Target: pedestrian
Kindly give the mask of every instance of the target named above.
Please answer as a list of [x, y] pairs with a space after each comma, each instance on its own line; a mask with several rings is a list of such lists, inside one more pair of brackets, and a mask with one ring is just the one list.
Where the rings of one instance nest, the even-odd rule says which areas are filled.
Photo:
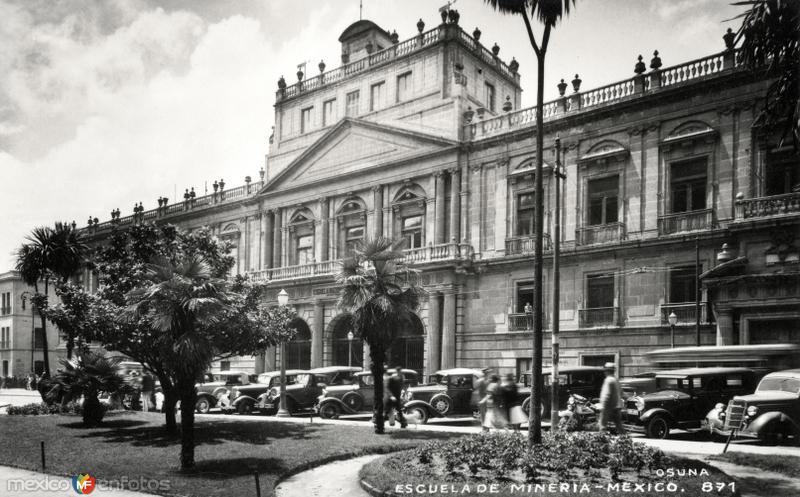
[[599, 420], [599, 431], [606, 431], [609, 422], [613, 422], [616, 427], [618, 436], [625, 433], [621, 418], [621, 404], [622, 402], [619, 383], [615, 375], [616, 365], [611, 362], [606, 362], [604, 368], [606, 377], [602, 386], [600, 396], [601, 410]]
[[486, 389], [486, 395], [484, 399], [486, 403], [486, 414], [483, 425], [484, 431], [488, 431], [493, 428], [500, 429], [506, 428], [507, 422], [505, 418], [502, 392], [500, 386], [500, 377], [496, 374], [492, 374]]
[[162, 389], [159, 387], [155, 389], [154, 396], [154, 400], [155, 410], [158, 412], [164, 412], [163, 408], [164, 406], [164, 395]]
[[402, 370], [399, 366], [395, 368], [394, 374], [389, 377], [386, 384], [388, 396], [385, 396], [386, 400], [384, 406], [385, 414], [389, 415], [390, 426], [394, 426], [394, 419], [392, 416], [392, 408], [397, 412], [394, 415], [400, 423], [401, 428], [406, 428], [407, 424], [402, 412], [403, 407], [402, 403], [403, 377]]
[[486, 395], [490, 371], [490, 368], [482, 368], [482, 374], [476, 381], [474, 387], [473, 395], [477, 397], [477, 403], [478, 407], [479, 419], [483, 431], [488, 431], [488, 428], [484, 425], [487, 409], [487, 404]]
[[513, 373], [508, 373], [505, 377], [501, 387], [503, 397], [506, 410], [507, 419], [513, 430], [518, 431], [522, 423], [527, 419], [522, 408], [518, 393], [518, 388]]
[[27, 376], [26, 385], [26, 390], [32, 390], [33, 378], [33, 373], [29, 373]]
[[149, 412], [151, 405], [151, 400], [153, 393], [155, 385], [155, 381], [153, 377], [145, 371], [141, 378], [141, 390], [142, 408], [143, 412]]

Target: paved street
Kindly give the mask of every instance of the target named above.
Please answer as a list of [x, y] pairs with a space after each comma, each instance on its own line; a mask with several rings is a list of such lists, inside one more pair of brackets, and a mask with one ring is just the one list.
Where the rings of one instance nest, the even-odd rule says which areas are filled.
[[41, 397], [38, 391], [16, 388], [14, 389], [0, 389], [0, 413], [5, 413], [8, 405], [18, 406], [33, 403], [41, 402]]

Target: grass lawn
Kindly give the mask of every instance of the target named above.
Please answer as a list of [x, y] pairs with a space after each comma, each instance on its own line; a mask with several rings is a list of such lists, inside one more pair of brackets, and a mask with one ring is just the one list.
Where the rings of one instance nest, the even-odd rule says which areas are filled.
[[734, 452], [726, 452], [728, 453], [718, 455], [710, 456], [709, 459], [714, 460], [726, 461], [735, 464], [757, 468], [763, 470], [780, 473], [789, 477], [800, 479], [800, 457], [783, 455], [772, 455], [754, 454]]
[[184, 474], [179, 471], [180, 440], [167, 437], [163, 428], [163, 415], [144, 413], [109, 413], [102, 428], [82, 429], [80, 417], [59, 415], [45, 416], [0, 416], [0, 464], [40, 471], [40, 441], [45, 440], [47, 473], [73, 476], [79, 473], [88, 473], [99, 480], [126, 479], [167, 480], [169, 491], [158, 490], [162, 495], [247, 497], [256, 495], [253, 473], [259, 472], [263, 496], [271, 496], [277, 480], [284, 476], [305, 469], [318, 461], [413, 447], [432, 438], [449, 438], [453, 435], [409, 430], [395, 431], [383, 436], [375, 435], [369, 427], [243, 421], [235, 418], [219, 420], [197, 416], [195, 429], [197, 474]]

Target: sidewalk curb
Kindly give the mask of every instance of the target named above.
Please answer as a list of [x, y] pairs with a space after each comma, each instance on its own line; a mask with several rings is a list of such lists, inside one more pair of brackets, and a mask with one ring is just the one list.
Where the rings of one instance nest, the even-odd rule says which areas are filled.
[[359, 482], [362, 489], [368, 493], [373, 497], [395, 497], [396, 495], [393, 491], [382, 491], [378, 489], [372, 485], [364, 479], [360, 479]]

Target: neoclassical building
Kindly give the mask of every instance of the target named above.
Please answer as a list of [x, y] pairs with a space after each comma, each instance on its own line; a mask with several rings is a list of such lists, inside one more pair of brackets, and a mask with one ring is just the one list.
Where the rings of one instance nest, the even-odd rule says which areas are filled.
[[[646, 369], [643, 353], [672, 346], [668, 316], [676, 315], [675, 345], [725, 345], [800, 342], [800, 204], [798, 155], [752, 124], [770, 81], [739, 66], [731, 33], [720, 38], [720, 53], [667, 67], [655, 53], [649, 63], [632, 61], [632, 78], [587, 90], [578, 77], [559, 86], [560, 97], [544, 105], [545, 156], [544, 181], [545, 282], [541, 290], [533, 285], [535, 108], [520, 108], [522, 90], [516, 60], [502, 61], [498, 47], [483, 47], [478, 29], [470, 35], [459, 27], [457, 14], [430, 28], [420, 20], [417, 34], [404, 41], [366, 19], [350, 25], [341, 34], [342, 66], [330, 70], [320, 61], [318, 74], [297, 73], [297, 82], [279, 81], [275, 99], [275, 123], [261, 179], [231, 189], [216, 183], [212, 195], [193, 197], [101, 223], [94, 220], [89, 229], [99, 239], [114, 225], [143, 222], [174, 223], [190, 229], [206, 226], [235, 245], [236, 272], [269, 284], [271, 298], [284, 288], [301, 315], [300, 334], [281, 359], [273, 349], [260, 357], [217, 363], [217, 368], [273, 369], [283, 360], [292, 368], [364, 362], [360, 347], [348, 342], [348, 318], [335, 306], [339, 288], [334, 280], [341, 260], [364, 237], [384, 236], [407, 239], [406, 260], [420, 271], [428, 296], [415, 321], [391, 347], [391, 362], [429, 373], [441, 368], [492, 366], [509, 373], [529, 369], [531, 336], [524, 307], [538, 290], [552, 300], [555, 205], [555, 137], [560, 137], [563, 180], [560, 211], [561, 267], [558, 313], [546, 304], [545, 327], [559, 320], [562, 364], [618, 363], [626, 376]], [[549, 330], [545, 336], [545, 362], [549, 361]], [[700, 305], [694, 288], [701, 274]]]

